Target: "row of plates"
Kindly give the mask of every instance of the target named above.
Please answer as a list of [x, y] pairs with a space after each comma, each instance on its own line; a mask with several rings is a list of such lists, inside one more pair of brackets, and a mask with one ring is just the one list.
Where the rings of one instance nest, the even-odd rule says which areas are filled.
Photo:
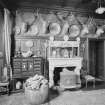
[[[57, 23], [51, 23], [49, 26], [49, 34], [54, 35], [63, 34], [61, 33], [60, 33], [62, 29], [61, 30], [61, 26]], [[74, 25], [76, 24], [72, 25], [68, 28], [68, 31], [70, 35], [71, 36], [75, 37], [79, 35], [81, 30], [79, 26], [80, 25]], [[27, 33], [35, 35], [37, 35], [39, 32], [37, 25], [33, 25], [31, 31], [27, 32]], [[23, 33], [20, 27], [18, 26], [16, 26], [15, 33], [17, 35], [22, 34]], [[43, 34], [45, 34], [44, 32]], [[24, 32], [24, 34], [25, 34], [25, 33]], [[66, 33], [65, 32], [65, 34], [66, 34]]]

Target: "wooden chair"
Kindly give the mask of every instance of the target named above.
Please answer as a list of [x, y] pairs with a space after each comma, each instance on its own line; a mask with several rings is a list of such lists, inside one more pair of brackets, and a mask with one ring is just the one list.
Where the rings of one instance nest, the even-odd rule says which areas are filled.
[[2, 72], [0, 78], [1, 76], [0, 86], [1, 92], [4, 92], [3, 89], [6, 89], [7, 94], [9, 95], [10, 91], [9, 93], [9, 79], [7, 75], [8, 74], [4, 75], [3, 72], [6, 72], [7, 74], [7, 71], [4, 71], [7, 69], [3, 70], [5, 69], [1, 69]]
[[93, 82], [93, 88], [95, 88], [95, 80], [96, 80], [94, 76], [90, 75], [86, 70], [82, 69], [81, 70], [81, 75], [82, 79], [86, 80], [85, 81], [85, 85], [87, 89], [88, 85], [88, 82]]
[[94, 77], [91, 75], [86, 75], [84, 78], [86, 82], [86, 87], [87, 89], [88, 82], [93, 82], [93, 88], [95, 88], [95, 77]]

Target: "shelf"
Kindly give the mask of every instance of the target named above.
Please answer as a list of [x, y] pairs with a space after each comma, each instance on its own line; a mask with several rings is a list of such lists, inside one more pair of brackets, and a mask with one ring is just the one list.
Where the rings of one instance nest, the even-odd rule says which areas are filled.
[[26, 35], [17, 35], [19, 36], [15, 36], [15, 38], [16, 40], [21, 39], [48, 39], [48, 36], [38, 36]]
[[[33, 36], [29, 34], [30, 35], [26, 35], [22, 34], [24, 35], [17, 35], [15, 36], [15, 40], [18, 40], [23, 39], [21, 40], [30, 39], [34, 39], [32, 40], [37, 39], [44, 39], [48, 40], [51, 35], [43, 35], [41, 36], [37, 35], [39, 36], [34, 36], [33, 34]], [[62, 40], [63, 41], [64, 40], [63, 37], [64, 36], [56, 35], [54, 36], [54, 40]], [[69, 40], [75, 40], [77, 38], [73, 37], [70, 37]]]

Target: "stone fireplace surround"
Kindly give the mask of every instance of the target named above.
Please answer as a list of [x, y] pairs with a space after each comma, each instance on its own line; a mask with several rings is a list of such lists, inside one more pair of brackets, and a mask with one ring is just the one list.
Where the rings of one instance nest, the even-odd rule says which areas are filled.
[[[82, 66], [82, 58], [80, 57], [77, 57], [73, 58], [49, 58], [49, 87], [50, 87], [54, 86], [54, 77], [53, 79], [54, 75], [54, 69], [57, 67], [64, 67], [62, 68], [67, 67], [75, 67], [75, 69], [73, 70], [76, 75], [78, 75], [78, 78], [77, 83], [78, 81], [77, 85], [78, 83], [80, 88], [81, 87], [80, 74], [80, 70]], [[75, 87], [77, 87], [76, 84]]]

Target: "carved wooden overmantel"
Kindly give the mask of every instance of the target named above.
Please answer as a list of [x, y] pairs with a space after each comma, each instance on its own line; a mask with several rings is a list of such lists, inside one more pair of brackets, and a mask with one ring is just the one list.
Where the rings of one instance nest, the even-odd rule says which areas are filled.
[[[80, 57], [79, 52], [79, 46], [80, 42], [78, 41], [49, 41], [48, 47], [49, 51], [48, 62], [49, 60], [49, 85], [50, 87], [54, 86], [53, 75], [54, 77], [54, 68], [57, 67], [75, 67], [74, 71], [75, 75], [78, 75], [78, 80], [77, 78], [78, 83], [76, 84], [79, 84], [79, 88], [81, 86], [80, 75], [80, 70], [82, 66], [82, 57]], [[76, 48], [76, 50], [73, 49]], [[77, 87], [76, 85], [75, 87]]]

